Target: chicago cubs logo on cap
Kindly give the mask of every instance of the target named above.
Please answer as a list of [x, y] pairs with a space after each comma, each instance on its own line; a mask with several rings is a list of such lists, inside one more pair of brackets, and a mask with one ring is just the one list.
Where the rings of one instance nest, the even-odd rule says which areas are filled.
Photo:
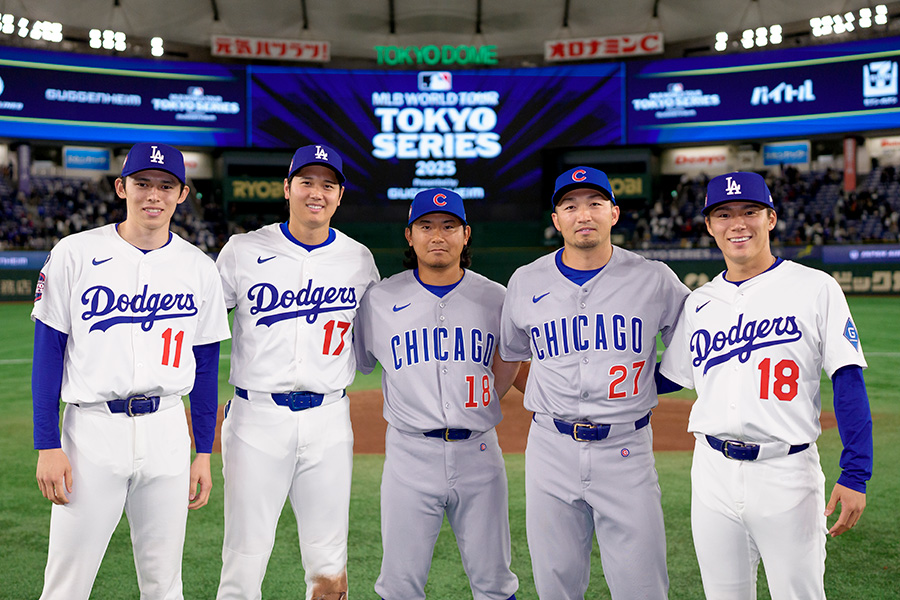
[[434, 188], [421, 191], [415, 197], [410, 207], [408, 223], [410, 225], [417, 219], [427, 214], [438, 212], [454, 215], [461, 220], [463, 224], [467, 224], [464, 205], [461, 197], [456, 193], [450, 190], [442, 188]]
[[569, 170], [560, 175], [556, 180], [554, 193], [551, 200], [552, 207], [555, 208], [560, 199], [568, 192], [574, 189], [585, 188], [596, 189], [605, 195], [615, 205], [615, 198], [607, 176], [603, 171], [589, 167], [580, 166]]
[[340, 184], [343, 185], [346, 180], [342, 170], [342, 160], [339, 154], [329, 147], [322, 145], [309, 145], [297, 149], [294, 154], [290, 164], [288, 178], [291, 178], [297, 171], [310, 164], [320, 164], [331, 168], [337, 176]]
[[121, 176], [125, 177], [144, 170], [159, 170], [167, 172], [176, 177], [181, 183], [185, 185], [185, 169], [183, 155], [178, 149], [166, 144], [144, 143], [138, 143], [133, 146], [126, 157], [122, 170]]
[[762, 176], [752, 172], [735, 172], [714, 177], [708, 184], [705, 205], [702, 211], [702, 215], [708, 215], [712, 209], [721, 204], [736, 201], [744, 201], [760, 204], [774, 210], [774, 206], [771, 194]]

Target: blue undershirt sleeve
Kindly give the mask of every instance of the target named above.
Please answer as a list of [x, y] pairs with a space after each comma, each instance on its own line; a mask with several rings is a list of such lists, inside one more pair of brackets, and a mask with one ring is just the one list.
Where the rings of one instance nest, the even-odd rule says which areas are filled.
[[660, 369], [661, 363], [656, 363], [654, 376], [657, 390], [657, 394], [665, 394], [681, 390], [683, 387], [670, 380], [660, 373]]
[[861, 493], [866, 493], [866, 482], [871, 478], [873, 461], [872, 418], [861, 366], [849, 365], [839, 369], [833, 374], [832, 381], [834, 393], [834, 408], [838, 427], [843, 446], [840, 462], [842, 473], [838, 479], [837, 483]]
[[35, 450], [61, 448], [59, 422], [59, 406], [65, 351], [68, 335], [48, 326], [39, 320], [35, 320], [35, 326], [32, 373], [33, 421], [33, 438]]
[[209, 344], [194, 346], [193, 351], [196, 364], [195, 382], [190, 394], [190, 408], [195, 445], [197, 453], [211, 453], [214, 441], [218, 407], [218, 373], [220, 342], [214, 342]]

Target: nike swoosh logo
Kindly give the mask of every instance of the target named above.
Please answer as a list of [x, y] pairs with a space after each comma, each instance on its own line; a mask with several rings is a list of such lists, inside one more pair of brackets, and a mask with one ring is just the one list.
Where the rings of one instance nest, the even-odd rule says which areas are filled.
[[700, 305], [695, 308], [695, 312], [698, 312], [704, 307], [712, 301], [708, 301]]
[[109, 261], [113, 259], [110, 257], [105, 259], [99, 260], [95, 257], [92, 261], [93, 266], [97, 266]]
[[411, 303], [407, 303], [406, 305], [400, 306], [399, 307], [396, 305], [393, 306], [393, 310], [394, 312], [398, 312], [404, 309], [409, 306], [410, 306]]
[[267, 258], [262, 258], [260, 255], [257, 260], [258, 264], [262, 264], [276, 258], [276, 256], [272, 256]]
[[533, 296], [532, 300], [534, 304], [538, 302], [546, 296], [551, 292], [547, 292], [539, 296]]

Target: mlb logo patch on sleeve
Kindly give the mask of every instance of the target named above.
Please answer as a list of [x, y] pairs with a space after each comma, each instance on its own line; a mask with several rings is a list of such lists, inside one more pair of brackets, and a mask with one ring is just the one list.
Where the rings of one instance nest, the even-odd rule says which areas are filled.
[[843, 335], [853, 346], [857, 350], [859, 350], [859, 336], [852, 319], [848, 318], [845, 327]]

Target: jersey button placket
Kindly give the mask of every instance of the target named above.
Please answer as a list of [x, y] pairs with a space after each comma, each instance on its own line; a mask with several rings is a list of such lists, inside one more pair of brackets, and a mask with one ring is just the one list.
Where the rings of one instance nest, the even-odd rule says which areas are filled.
[[[435, 345], [432, 350], [434, 358], [438, 361], [440, 374], [439, 383], [441, 391], [453, 388], [445, 379], [449, 372], [446, 361], [440, 359], [441, 352], [437, 344], [437, 337], [434, 340]], [[442, 313], [442, 309], [446, 306], [446, 302], [441, 301], [437, 305], [437, 317], [438, 321], [437, 328], [443, 327], [446, 318]], [[443, 406], [444, 417], [448, 417], [451, 407], [450, 402], [445, 402]]]
[[[142, 324], [137, 321], [132, 324], [133, 335], [132, 339], [133, 349], [132, 353], [134, 369], [133, 386], [138, 391], [146, 385], [151, 384], [148, 380], [149, 374], [143, 372], [146, 355], [149, 346], [154, 348], [158, 347], [151, 342], [152, 338], [141, 337]], [[138, 264], [138, 276], [136, 284], [135, 295], [142, 294], [145, 287], [149, 290], [152, 272], [152, 268], [147, 262], [149, 254], [142, 256]], [[149, 332], [150, 336], [155, 335]]]
[[[295, 330], [294, 343], [295, 347], [293, 364], [291, 365], [293, 372], [289, 374], [292, 381], [292, 389], [296, 390], [305, 388], [301, 385], [303, 356], [313, 347], [308, 343], [314, 331], [320, 341], [323, 335], [310, 327], [305, 317], [293, 319]], [[294, 292], [305, 289], [309, 280], [313, 278], [314, 274], [307, 264], [305, 253], [298, 261], [298, 285]], [[313, 327], [322, 327], [325, 323], [317, 318]], [[297, 305], [296, 301], [290, 308], [296, 310], [306, 308]], [[322, 352], [321, 347], [317, 351]]]

